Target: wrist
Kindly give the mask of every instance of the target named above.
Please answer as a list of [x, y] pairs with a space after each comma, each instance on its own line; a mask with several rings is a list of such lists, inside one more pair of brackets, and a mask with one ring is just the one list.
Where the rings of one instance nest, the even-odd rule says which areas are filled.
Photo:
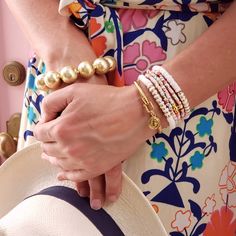
[[[146, 111], [140, 96], [135, 85], [133, 85], [128, 87], [128, 92], [129, 94], [127, 99], [132, 100], [132, 106], [130, 103], [129, 110], [129, 116], [132, 117], [131, 119], [135, 120], [138, 128], [142, 134], [142, 141], [144, 141], [148, 139], [157, 133], [157, 130], [150, 129], [149, 126], [149, 122], [150, 116]], [[168, 123], [165, 117], [153, 98], [149, 92], [145, 87], [146, 86], [141, 86], [143, 91], [147, 97], [152, 103], [154, 105], [154, 109], [155, 113], [160, 120], [160, 121], [162, 128], [164, 128], [168, 127]], [[134, 127], [134, 129], [137, 128], [137, 127]]]

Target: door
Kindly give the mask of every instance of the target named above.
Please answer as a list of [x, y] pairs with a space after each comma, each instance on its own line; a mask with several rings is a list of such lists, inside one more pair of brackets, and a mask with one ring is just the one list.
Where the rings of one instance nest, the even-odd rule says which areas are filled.
[[11, 86], [5, 82], [3, 74], [4, 69], [6, 64], [10, 62], [15, 61], [20, 63], [26, 68], [28, 59], [31, 53], [29, 44], [20, 29], [16, 21], [10, 12], [4, 0], [1, 0], [0, 3], [0, 71], [1, 69], [0, 78], [0, 132], [6, 132], [6, 123], [9, 119], [12, 114], [16, 113], [21, 112], [22, 103], [24, 91], [25, 81], [23, 84], [16, 86]]

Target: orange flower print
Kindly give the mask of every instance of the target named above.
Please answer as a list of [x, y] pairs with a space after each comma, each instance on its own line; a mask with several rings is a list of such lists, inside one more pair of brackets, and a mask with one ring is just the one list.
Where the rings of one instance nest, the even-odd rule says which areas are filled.
[[103, 55], [105, 50], [107, 46], [106, 44], [107, 40], [106, 37], [105, 37], [101, 35], [95, 36], [97, 37], [92, 38], [93, 35], [98, 33], [101, 28], [102, 27], [100, 23], [97, 22], [95, 18], [91, 18], [89, 24], [89, 36], [91, 39], [91, 44], [97, 57], [99, 57]]
[[211, 197], [207, 197], [207, 200], [206, 198], [205, 203], [203, 207], [202, 212], [208, 215], [212, 214], [212, 212], [213, 212], [216, 205], [216, 202], [214, 198], [215, 198], [215, 194], [214, 193]]
[[207, 225], [205, 230], [203, 234], [203, 236], [235, 236], [236, 234], [236, 220], [232, 211], [228, 208], [224, 206], [225, 207], [221, 207], [221, 209], [214, 211], [211, 217], [210, 221]]
[[225, 166], [226, 167], [222, 170], [220, 178], [219, 185], [221, 197], [224, 203], [228, 205], [227, 206], [231, 208], [232, 207], [236, 208], [236, 163], [232, 162], [229, 162], [229, 164]]
[[80, 18], [80, 14], [79, 13], [82, 7], [81, 4], [77, 3], [71, 3], [68, 8], [71, 13], [77, 18]]
[[191, 222], [191, 212], [188, 210], [184, 212], [182, 210], [178, 210], [180, 211], [177, 211], [175, 215], [175, 219], [171, 224], [172, 228], [174, 228], [178, 230], [176, 231], [182, 232], [183, 230], [188, 228], [189, 226], [190, 228]]
[[89, 24], [89, 36], [92, 36], [93, 34], [98, 32], [101, 28], [101, 24], [97, 22], [98, 21], [94, 18], [91, 18]]
[[99, 36], [91, 40], [91, 43], [95, 53], [97, 57], [98, 57], [102, 56], [106, 48], [106, 43], [107, 39], [103, 36]]

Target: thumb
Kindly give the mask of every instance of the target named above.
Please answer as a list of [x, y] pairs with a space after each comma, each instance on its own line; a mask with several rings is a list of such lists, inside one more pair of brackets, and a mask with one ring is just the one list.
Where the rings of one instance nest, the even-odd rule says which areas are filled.
[[52, 120], [58, 117], [62, 112], [70, 103], [72, 100], [72, 95], [66, 87], [49, 94], [43, 100], [41, 108], [41, 116], [40, 123], [44, 123]]

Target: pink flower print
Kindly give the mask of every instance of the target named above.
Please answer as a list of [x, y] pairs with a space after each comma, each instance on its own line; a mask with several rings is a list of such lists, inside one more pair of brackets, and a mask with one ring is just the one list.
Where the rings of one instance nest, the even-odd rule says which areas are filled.
[[207, 199], [205, 201], [204, 208], [203, 206], [202, 212], [208, 215], [212, 214], [212, 212], [213, 212], [216, 205], [216, 202], [214, 198], [215, 198], [215, 194], [214, 193], [211, 197], [207, 197]]
[[182, 232], [183, 230], [188, 228], [189, 226], [190, 228], [191, 222], [191, 212], [188, 210], [184, 212], [182, 210], [178, 210], [180, 211], [177, 211], [175, 215], [175, 219], [171, 224], [172, 228], [174, 228], [178, 230], [176, 231]]
[[149, 40], [145, 40], [141, 45], [137, 42], [131, 45], [127, 46], [125, 50], [124, 51], [124, 73], [126, 86], [131, 84], [137, 79], [138, 75], [143, 73], [152, 66], [158, 62], [162, 62], [166, 59], [166, 55], [162, 48], [161, 47], [156, 45], [156, 42], [150, 42]]
[[225, 166], [221, 173], [219, 184], [220, 191], [221, 197], [224, 203], [227, 204], [228, 207], [236, 207], [236, 163], [232, 162], [229, 162], [229, 164]]
[[132, 26], [134, 30], [138, 29], [143, 28], [145, 27], [148, 21], [148, 19], [151, 19], [155, 17], [159, 12], [159, 11], [148, 10], [134, 9], [126, 10], [128, 9], [123, 9], [119, 10], [119, 15], [121, 20], [123, 31], [123, 32], [127, 32], [131, 30]]
[[228, 112], [232, 112], [233, 108], [235, 104], [236, 88], [236, 82], [234, 82], [234, 83], [230, 85], [226, 88], [219, 92], [218, 93], [218, 101], [219, 105], [221, 105], [223, 109], [224, 109]]

